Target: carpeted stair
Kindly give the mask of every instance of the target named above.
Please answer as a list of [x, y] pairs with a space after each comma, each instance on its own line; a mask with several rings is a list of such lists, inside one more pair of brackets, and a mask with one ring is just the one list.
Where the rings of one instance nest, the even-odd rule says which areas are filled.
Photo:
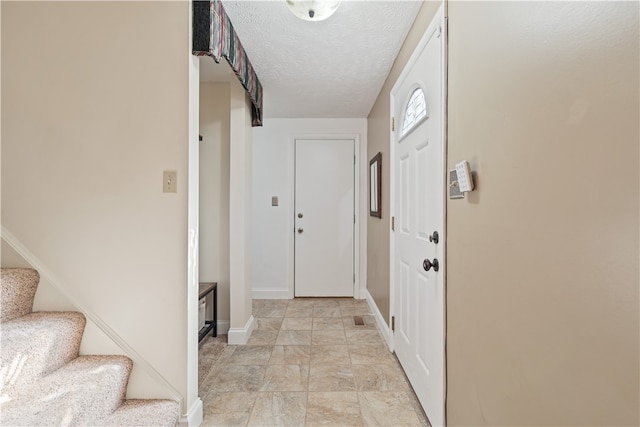
[[1, 273], [0, 306], [0, 405], [0, 426], [51, 426], [55, 425], [110, 426], [174, 426], [178, 423], [179, 403], [171, 400], [145, 400], [137, 399], [125, 400], [127, 385], [133, 362], [127, 356], [79, 356], [79, 349], [85, 325], [85, 316], [76, 312], [32, 312], [34, 298], [39, 280], [39, 274], [34, 269], [10, 269], [2, 268]]

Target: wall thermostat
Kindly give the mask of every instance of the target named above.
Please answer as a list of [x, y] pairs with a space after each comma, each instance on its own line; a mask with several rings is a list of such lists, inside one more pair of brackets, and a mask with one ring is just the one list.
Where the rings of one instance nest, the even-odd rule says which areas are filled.
[[474, 185], [468, 162], [465, 160], [455, 165], [458, 182], [458, 187], [461, 192], [469, 192], [474, 189]]
[[453, 170], [449, 171], [449, 195], [450, 199], [455, 199], [464, 198], [464, 193], [467, 192], [473, 191], [474, 187], [473, 177], [470, 171], [469, 163], [465, 160], [456, 164]]

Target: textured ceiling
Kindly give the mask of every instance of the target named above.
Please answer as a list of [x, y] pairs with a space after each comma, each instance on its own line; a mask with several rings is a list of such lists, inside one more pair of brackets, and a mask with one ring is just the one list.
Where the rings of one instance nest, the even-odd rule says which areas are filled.
[[421, 6], [422, 1], [378, 1], [344, 0], [333, 16], [322, 22], [309, 22], [298, 19], [288, 10], [285, 1], [223, 0], [223, 4], [244, 46], [264, 89], [264, 116], [275, 118], [325, 118], [329, 117], [350, 118], [362, 118], [367, 117], [401, 46]]

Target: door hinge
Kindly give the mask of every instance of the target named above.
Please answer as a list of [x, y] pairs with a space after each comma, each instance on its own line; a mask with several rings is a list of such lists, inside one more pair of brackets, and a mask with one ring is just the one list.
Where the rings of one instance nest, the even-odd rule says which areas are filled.
[[354, 224], [356, 224], [356, 216], [354, 213]]
[[355, 285], [355, 271], [353, 274], [353, 282]]
[[395, 117], [392, 117], [391, 122], [391, 130], [394, 131], [395, 131]]
[[354, 154], [354, 166], [356, 163], [356, 157]]
[[395, 231], [395, 218], [396, 217], [392, 216], [391, 221], [391, 225], [392, 231]]
[[391, 327], [393, 333], [395, 330], [395, 316], [392, 316], [391, 321]]

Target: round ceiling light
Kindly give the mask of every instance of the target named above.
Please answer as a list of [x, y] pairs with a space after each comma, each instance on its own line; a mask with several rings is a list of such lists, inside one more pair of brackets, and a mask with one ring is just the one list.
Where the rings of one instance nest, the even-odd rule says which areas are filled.
[[336, 11], [342, 0], [286, 0], [287, 5], [294, 15], [301, 19], [308, 21], [321, 21], [327, 19]]

